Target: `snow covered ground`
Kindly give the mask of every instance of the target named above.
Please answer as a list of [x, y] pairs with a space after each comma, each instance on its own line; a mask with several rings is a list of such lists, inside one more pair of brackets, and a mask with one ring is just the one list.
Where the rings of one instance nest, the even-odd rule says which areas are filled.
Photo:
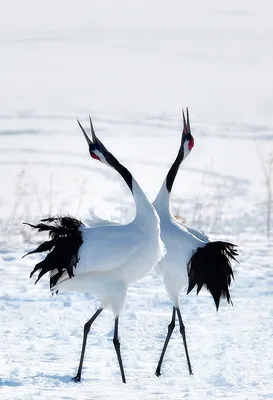
[[[273, 246], [266, 234], [267, 210], [268, 204], [264, 170], [273, 151], [273, 48], [272, 2], [230, 1], [225, 4], [215, 1], [139, 1], [135, 3], [116, 1], [38, 2], [28, 0], [5, 3], [0, 15], [0, 42], [1, 52], [0, 75], [0, 301], [1, 318], [0, 399], [188, 399], [193, 400], [227, 398], [245, 400], [273, 398]], [[130, 288], [125, 309], [120, 319], [121, 350], [128, 384], [122, 385], [112, 341], [113, 331], [112, 313], [105, 311], [97, 320], [89, 337], [82, 384], [70, 383], [78, 364], [84, 324], [99, 304], [89, 295], [62, 293], [51, 298], [46, 279], [34, 286], [28, 275], [39, 256], [21, 260], [21, 256], [35, 245], [35, 238], [22, 221], [35, 222], [41, 217], [62, 212], [85, 218], [90, 207], [94, 207], [104, 216], [115, 216], [128, 221], [133, 215], [132, 200], [126, 187], [116, 173], [88, 157], [87, 147], [75, 120], [79, 117], [87, 127], [88, 113], [92, 115], [96, 131], [108, 147], [130, 170], [149, 196], [153, 200], [178, 149], [181, 125], [180, 110], [187, 105], [190, 110], [195, 147], [181, 169], [174, 187], [172, 201], [174, 212], [215, 239], [227, 239], [240, 245], [240, 264], [235, 265], [235, 280], [231, 289], [234, 307], [222, 303], [217, 314], [212, 300], [206, 292], [181, 296], [181, 309], [187, 331], [189, 349], [195, 375], [189, 378], [180, 335], [177, 328], [170, 343], [159, 379], [154, 374], [171, 315], [171, 306], [160, 278], [153, 272]]]

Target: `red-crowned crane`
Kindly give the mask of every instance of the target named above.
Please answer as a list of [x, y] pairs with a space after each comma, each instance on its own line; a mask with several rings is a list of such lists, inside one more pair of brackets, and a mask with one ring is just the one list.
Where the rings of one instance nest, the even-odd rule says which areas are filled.
[[165, 353], [167, 347], [175, 325], [175, 318], [177, 314], [186, 355], [189, 372], [190, 376], [192, 373], [192, 369], [187, 346], [185, 330], [181, 314], [179, 303], [179, 297], [182, 290], [186, 288], [188, 294], [197, 284], [197, 295], [204, 285], [209, 290], [214, 300], [217, 311], [219, 306], [220, 298], [223, 297], [227, 299], [228, 303], [231, 302], [229, 288], [233, 275], [233, 271], [231, 265], [231, 260], [235, 260], [237, 253], [234, 244], [227, 242], [219, 241], [211, 242], [207, 236], [202, 232], [188, 227], [178, 222], [173, 215], [170, 209], [170, 196], [173, 184], [180, 165], [190, 153], [194, 145], [194, 139], [191, 133], [188, 109], [187, 110], [187, 122], [183, 110], [183, 127], [181, 144], [176, 158], [169, 171], [157, 196], [153, 204], [160, 218], [161, 228], [161, 236], [167, 251], [166, 256], [158, 263], [157, 268], [163, 275], [165, 287], [173, 306], [171, 322], [168, 326], [168, 331], [155, 374], [161, 376], [161, 367]]
[[81, 381], [82, 369], [88, 333], [92, 324], [105, 308], [111, 307], [114, 315], [114, 334], [113, 341], [118, 360], [122, 381], [126, 383], [125, 375], [120, 350], [120, 343], [118, 337], [119, 316], [124, 306], [127, 290], [129, 285], [145, 276], [154, 265], [164, 256], [165, 250], [160, 237], [160, 221], [154, 208], [132, 175], [106, 148], [96, 135], [90, 118], [92, 141], [78, 120], [79, 125], [88, 144], [90, 156], [115, 169], [125, 181], [131, 192], [135, 202], [136, 214], [134, 220], [128, 224], [108, 224], [91, 228], [84, 226], [82, 222], [74, 218], [65, 216], [44, 219], [36, 225], [27, 224], [41, 232], [48, 232], [50, 240], [43, 243], [36, 249], [27, 254], [49, 251], [45, 258], [35, 266], [29, 277], [39, 270], [39, 274], [35, 284], [45, 273], [50, 272], [50, 291], [55, 292], [61, 290], [66, 291], [87, 292], [101, 299], [101, 305], [92, 317], [84, 326], [83, 340], [78, 372], [73, 380], [77, 382]]

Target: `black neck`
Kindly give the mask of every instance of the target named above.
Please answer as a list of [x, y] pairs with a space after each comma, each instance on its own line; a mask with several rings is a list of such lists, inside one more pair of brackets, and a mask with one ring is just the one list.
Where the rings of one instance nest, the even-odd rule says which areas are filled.
[[122, 176], [128, 186], [131, 191], [132, 192], [133, 192], [132, 187], [132, 176], [130, 172], [121, 164], [119, 162], [112, 154], [108, 152], [105, 156], [106, 161]]
[[176, 176], [180, 165], [184, 157], [184, 150], [182, 144], [177, 155], [177, 156], [168, 173], [166, 179], [166, 185], [168, 192], [171, 192], [172, 187]]

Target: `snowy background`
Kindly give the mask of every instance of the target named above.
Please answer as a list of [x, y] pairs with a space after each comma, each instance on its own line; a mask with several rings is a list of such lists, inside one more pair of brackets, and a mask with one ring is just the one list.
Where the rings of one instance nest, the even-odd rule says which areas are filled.
[[[187, 399], [191, 400], [229, 398], [241, 400], [273, 398], [273, 247], [267, 234], [270, 227], [268, 178], [273, 151], [273, 4], [270, 0], [192, 1], [74, 1], [11, 1], [2, 3], [0, 17], [0, 270], [1, 347], [0, 399]], [[101, 215], [130, 220], [134, 212], [129, 192], [122, 180], [115, 172], [89, 158], [85, 141], [76, 123], [78, 117], [87, 126], [89, 113], [93, 118], [95, 129], [106, 145], [131, 171], [152, 202], [179, 147], [181, 128], [181, 108], [187, 106], [190, 110], [195, 146], [179, 173], [173, 190], [172, 205], [174, 213], [195, 227], [202, 229], [214, 239], [227, 239], [240, 245], [240, 264], [235, 266], [235, 279], [231, 291], [234, 307], [222, 303], [217, 314], [212, 300], [206, 292], [181, 297], [181, 309], [186, 327], [194, 375], [189, 378], [179, 330], [173, 334], [159, 379], [154, 374], [171, 315], [171, 306], [160, 278], [153, 272], [130, 288], [125, 309], [120, 319], [121, 350], [128, 384], [122, 385], [112, 343], [113, 319], [110, 311], [105, 311], [96, 322], [88, 340], [82, 384], [71, 383], [70, 378], [75, 375], [80, 353], [83, 326], [99, 304], [89, 295], [67, 294], [51, 297], [46, 279], [35, 286], [28, 276], [39, 256], [21, 260], [21, 256], [35, 245], [35, 238], [22, 221], [34, 222], [47, 215], [67, 212], [83, 219], [88, 216], [88, 207], [95, 207]]]

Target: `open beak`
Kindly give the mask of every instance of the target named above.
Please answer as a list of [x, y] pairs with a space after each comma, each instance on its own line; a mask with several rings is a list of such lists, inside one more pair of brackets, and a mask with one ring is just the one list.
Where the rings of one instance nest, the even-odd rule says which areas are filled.
[[183, 124], [183, 134], [190, 134], [191, 132], [190, 127], [189, 116], [189, 112], [187, 107], [186, 110], [187, 120], [186, 120], [184, 111], [182, 108]]
[[[83, 127], [79, 121], [78, 119], [77, 121], [82, 131], [82, 133], [83, 133], [86, 140], [88, 144], [88, 145], [92, 144], [92, 142], [85, 131]], [[90, 120], [91, 122], [91, 119]], [[93, 134], [92, 135], [93, 137]]]
[[91, 116], [89, 116], [90, 125], [92, 137], [94, 143], [95, 143], [97, 139], [93, 126]]

